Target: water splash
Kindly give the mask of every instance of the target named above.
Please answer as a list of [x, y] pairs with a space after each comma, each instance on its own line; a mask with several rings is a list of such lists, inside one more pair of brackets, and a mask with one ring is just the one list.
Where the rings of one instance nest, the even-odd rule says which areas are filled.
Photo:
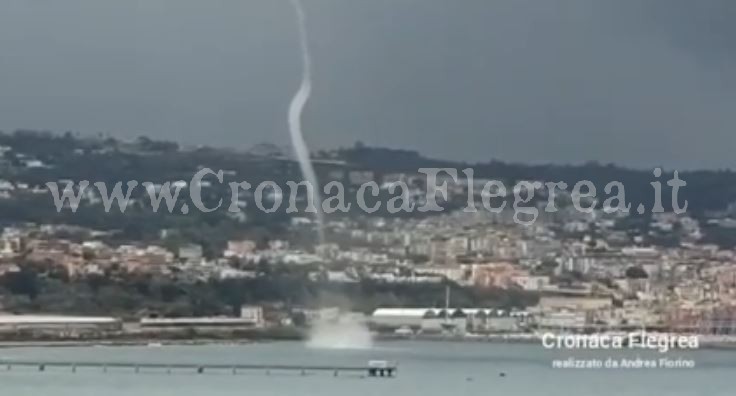
[[363, 321], [354, 317], [346, 316], [342, 316], [338, 318], [330, 320], [328, 319], [320, 320], [313, 325], [307, 345], [309, 348], [326, 349], [368, 349], [372, 348], [373, 343], [371, 334]]
[[299, 34], [303, 68], [301, 85], [290, 103], [288, 115], [289, 130], [293, 148], [303, 176], [314, 189], [313, 196], [316, 208], [316, 216], [319, 242], [324, 244], [324, 215], [322, 211], [320, 188], [314, 169], [311, 163], [309, 151], [302, 134], [301, 119], [303, 109], [310, 97], [312, 84], [311, 77], [311, 56], [309, 50], [306, 23], [306, 16], [300, 0], [290, 0], [296, 12]]

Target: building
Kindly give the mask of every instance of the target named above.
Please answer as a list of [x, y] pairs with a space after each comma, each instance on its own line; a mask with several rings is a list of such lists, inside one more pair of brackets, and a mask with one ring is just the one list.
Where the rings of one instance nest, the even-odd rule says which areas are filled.
[[177, 329], [192, 328], [198, 328], [202, 329], [211, 328], [252, 328], [262, 325], [262, 317], [250, 316], [252, 317], [190, 317], [168, 318], [142, 318], [139, 323], [141, 328]]
[[583, 312], [560, 311], [562, 312], [555, 312], [547, 313], [537, 318], [537, 324], [539, 329], [544, 330], [569, 331], [582, 331], [586, 328], [587, 320], [587, 315]]
[[490, 309], [481, 309], [479, 310], [468, 310], [469, 318], [468, 326], [473, 332], [488, 333], [502, 333], [515, 332], [519, 331], [526, 315], [516, 315], [504, 310]]
[[542, 311], [558, 311], [562, 310], [579, 311], [583, 312], [588, 311], [593, 311], [601, 309], [607, 309], [613, 307], [613, 301], [611, 297], [572, 296], [544, 296], [540, 298], [539, 307]]
[[253, 325], [259, 327], [264, 324], [264, 318], [263, 311], [262, 307], [258, 306], [242, 306], [240, 312], [240, 319], [250, 321]]
[[544, 289], [550, 285], [550, 280], [549, 276], [542, 276], [523, 275], [511, 277], [513, 282], [524, 290], [531, 291], [540, 291]]
[[[415, 329], [420, 329], [424, 320], [434, 310], [425, 308], [378, 308], [372, 313], [370, 320], [371, 325], [379, 329], [395, 330], [403, 327], [407, 327]], [[436, 318], [436, 315], [431, 316]]]
[[179, 259], [184, 261], [191, 262], [201, 261], [203, 254], [203, 250], [201, 245], [192, 244], [188, 244], [180, 247], [178, 253]]
[[0, 333], [33, 332], [52, 332], [62, 334], [75, 334], [114, 331], [122, 330], [122, 323], [120, 319], [109, 317], [82, 317], [66, 316], [44, 315], [0, 315]]
[[475, 308], [451, 308], [447, 310], [438, 308], [377, 308], [370, 317], [370, 323], [372, 327], [380, 331], [401, 331], [409, 328], [412, 332], [431, 333], [449, 332], [454, 333], [464, 333], [468, 328], [473, 329], [476, 323], [480, 328], [481, 324], [491, 324], [486, 330], [494, 329], [498, 331], [511, 331], [517, 328], [518, 318], [505, 313], [509, 319], [505, 321], [500, 319], [487, 321], [486, 318], [499, 316], [495, 309]]
[[224, 252], [224, 257], [233, 257], [242, 258], [252, 253], [256, 250], [257, 246], [255, 242], [250, 240], [244, 240], [240, 241], [228, 241], [226, 250]]

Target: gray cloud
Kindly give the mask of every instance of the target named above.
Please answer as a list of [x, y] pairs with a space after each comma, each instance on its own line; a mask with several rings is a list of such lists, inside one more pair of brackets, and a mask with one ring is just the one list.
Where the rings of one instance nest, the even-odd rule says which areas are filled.
[[[550, 0], [375, 0], [371, 1], [305, 0], [315, 64], [315, 92], [305, 114], [305, 136], [313, 148], [346, 145], [358, 140], [374, 144], [415, 148], [439, 157], [475, 160], [499, 159], [540, 162], [612, 161], [631, 166], [734, 167], [736, 85], [734, 81], [734, 7], [729, 0], [676, 1]], [[0, 129], [28, 127], [134, 136], [142, 133], [194, 143], [245, 147], [263, 141], [287, 144], [286, 108], [301, 75], [293, 13], [287, 1], [253, 0], [244, 2], [187, 0], [94, 1], [6, 0], [0, 6]]]
[[712, 0], [702, 1], [680, 0], [651, 0], [645, 1], [625, 0], [615, 3], [614, 7], [622, 8], [630, 13], [627, 17], [639, 17], [643, 27], [660, 34], [675, 47], [692, 53], [700, 59], [706, 62], [727, 62], [732, 66], [736, 59], [736, 23], [736, 3], [729, 0]]

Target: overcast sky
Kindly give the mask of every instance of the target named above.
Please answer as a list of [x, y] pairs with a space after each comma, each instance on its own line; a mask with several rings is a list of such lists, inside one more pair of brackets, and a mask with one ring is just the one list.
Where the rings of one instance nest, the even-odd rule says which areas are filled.
[[[500, 159], [521, 162], [576, 162], [595, 160], [637, 167], [663, 165], [680, 168], [736, 166], [736, 0], [304, 0], [314, 64], [314, 94], [305, 111], [305, 137], [312, 149], [350, 145], [358, 139], [368, 144], [416, 149], [436, 157], [472, 160]], [[301, 69], [294, 12], [287, 0], [4, 0], [0, 2], [0, 130], [27, 128], [133, 137], [143, 134], [193, 144], [246, 147], [262, 142], [289, 144], [286, 117], [289, 100], [298, 86]]]

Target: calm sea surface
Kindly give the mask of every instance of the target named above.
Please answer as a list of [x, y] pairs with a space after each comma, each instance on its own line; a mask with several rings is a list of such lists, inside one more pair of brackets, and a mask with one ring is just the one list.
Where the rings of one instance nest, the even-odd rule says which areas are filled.
[[[324, 365], [365, 365], [370, 358], [399, 361], [398, 378], [388, 379], [366, 378], [358, 374], [334, 376], [330, 373], [310, 373], [306, 375], [250, 371], [234, 375], [227, 371], [198, 375], [188, 372], [142, 371], [139, 375], [124, 369], [112, 369], [104, 374], [101, 369], [81, 368], [74, 374], [69, 369], [49, 368], [43, 373], [31, 368], [13, 368], [10, 372], [0, 365], [0, 395], [27, 396], [202, 395], [352, 395], [421, 395], [425, 396], [496, 395], [583, 395], [587, 396], [676, 395], [736, 395], [736, 351], [705, 350], [667, 353], [564, 351], [545, 350], [540, 345], [403, 341], [381, 343], [369, 350], [334, 350], [312, 349], [300, 343], [287, 342], [246, 345], [176, 346], [152, 347], [92, 347], [0, 349], [0, 360], [55, 360], [184, 363], [217, 363], [227, 364], [248, 363]], [[570, 356], [588, 359], [633, 358], [657, 359], [663, 356], [672, 359], [680, 357], [694, 361], [696, 367], [685, 369], [552, 369], [552, 359]]]

